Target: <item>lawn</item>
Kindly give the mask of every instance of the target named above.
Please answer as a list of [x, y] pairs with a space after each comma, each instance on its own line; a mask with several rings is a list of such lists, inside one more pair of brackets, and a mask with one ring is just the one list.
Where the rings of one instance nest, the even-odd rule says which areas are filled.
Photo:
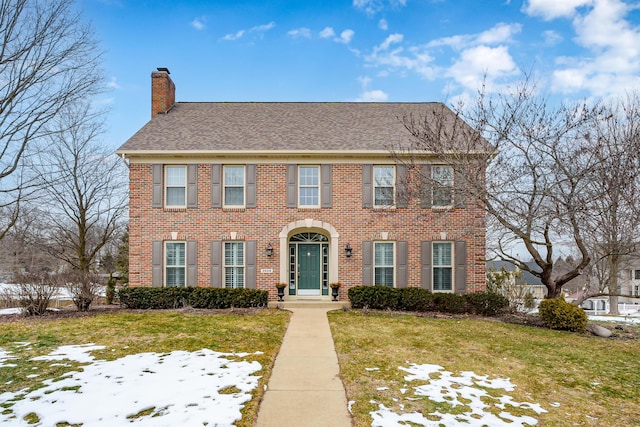
[[[221, 368], [259, 363], [259, 369], [251, 373], [252, 377], [261, 376], [251, 391], [251, 397], [242, 410], [242, 419], [237, 426], [252, 426], [256, 418], [258, 406], [288, 323], [289, 313], [281, 310], [237, 310], [214, 314], [203, 312], [158, 311], [137, 313], [125, 312], [102, 314], [79, 318], [51, 320], [44, 318], [22, 319], [0, 324], [0, 359], [5, 356], [4, 366], [0, 367], [0, 393], [17, 393], [22, 390], [36, 391], [43, 387], [43, 380], [69, 378], [69, 371], [89, 372], [92, 368], [85, 363], [66, 360], [62, 363], [32, 359], [47, 354], [63, 346], [94, 344], [105, 348], [91, 350], [90, 355], [105, 366], [111, 366], [114, 372], [96, 374], [91, 380], [115, 377], [126, 372], [125, 364], [148, 363], [151, 371], [142, 366], [141, 382], [145, 373], [153, 374], [172, 362], [171, 355], [178, 361], [177, 370], [207, 357], [214, 361], [213, 352], [225, 353]], [[158, 393], [170, 394], [178, 391], [165, 386], [165, 390], [145, 390], [145, 393]], [[223, 392], [232, 395], [240, 390], [231, 381]], [[1, 414], [7, 414], [12, 405], [5, 402]], [[249, 353], [238, 357], [231, 355], [236, 353]], [[139, 356], [144, 354], [147, 361], [140, 361]], [[166, 385], [166, 381], [157, 383], [158, 387]], [[204, 376], [192, 372], [193, 378]], [[148, 414], [142, 413], [133, 416], [143, 417]], [[212, 369], [208, 366], [202, 366], [201, 370]], [[205, 348], [212, 352], [199, 352]], [[108, 365], [109, 360], [117, 363]]]
[[[372, 417], [398, 417], [402, 414], [410, 414], [433, 421], [441, 419], [442, 425], [458, 425], [444, 422], [443, 413], [453, 417], [472, 412], [473, 398], [462, 394], [463, 384], [472, 372], [489, 380], [508, 381], [514, 389], [500, 390], [475, 386], [479, 394], [489, 394], [478, 401], [492, 417], [506, 411], [514, 416], [529, 417], [545, 426], [605, 426], [638, 425], [640, 416], [640, 341], [605, 339], [590, 336], [471, 318], [454, 318], [440, 319], [381, 312], [365, 314], [359, 311], [335, 311], [328, 314], [341, 369], [341, 373], [356, 426], [372, 426]], [[527, 405], [516, 407], [507, 404], [502, 409], [495, 403], [501, 395], [507, 395], [514, 402], [537, 404], [547, 412], [536, 413]], [[432, 371], [428, 379], [407, 376], [421, 370]], [[449, 399], [433, 399], [433, 389], [441, 391], [440, 395], [449, 394]], [[447, 389], [442, 385], [443, 380], [454, 378], [454, 385]], [[475, 412], [469, 425], [481, 417]], [[424, 391], [431, 389], [431, 397]]]

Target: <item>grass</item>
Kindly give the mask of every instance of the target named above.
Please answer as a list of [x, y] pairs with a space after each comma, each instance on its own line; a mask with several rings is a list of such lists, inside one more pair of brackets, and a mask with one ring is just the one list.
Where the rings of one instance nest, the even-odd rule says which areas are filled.
[[[261, 376], [258, 387], [253, 390], [253, 399], [244, 406], [242, 419], [237, 426], [252, 426], [257, 418], [258, 405], [261, 399], [288, 323], [289, 313], [281, 310], [258, 310], [242, 312], [217, 314], [192, 314], [175, 311], [153, 311], [141, 313], [111, 313], [79, 318], [52, 320], [33, 318], [4, 323], [0, 324], [0, 348], [10, 351], [12, 356], [18, 359], [5, 361], [18, 366], [0, 368], [0, 393], [7, 391], [15, 392], [25, 388], [38, 388], [44, 378], [57, 378], [82, 364], [72, 362], [67, 366], [51, 366], [50, 362], [30, 361], [32, 357], [46, 354], [62, 345], [77, 345], [91, 343], [106, 346], [104, 350], [91, 352], [97, 359], [112, 360], [131, 354], [147, 352], [168, 352], [176, 350], [194, 351], [206, 348], [221, 352], [262, 352], [262, 354], [252, 354], [245, 359], [258, 361], [263, 369], [256, 374]], [[28, 378], [34, 372], [39, 373], [38, 377]], [[30, 341], [30, 346], [20, 345]]]
[[[426, 414], [436, 411], [453, 412], [461, 410], [444, 403], [435, 403], [428, 400], [410, 401], [399, 391], [404, 387], [411, 389], [412, 383], [403, 381], [405, 373], [397, 368], [411, 364], [436, 364], [455, 374], [470, 370], [477, 374], [510, 379], [516, 386], [515, 391], [507, 393], [516, 401], [538, 403], [549, 412], [539, 415], [507, 407], [512, 414], [534, 416], [543, 426], [604, 426], [637, 425], [640, 415], [640, 340], [613, 340], [474, 318], [438, 319], [379, 312], [366, 315], [358, 311], [343, 312], [335, 311], [328, 314], [348, 400], [355, 401], [352, 407], [355, 426], [371, 426], [371, 411], [378, 410], [377, 401], [399, 413], [417, 411]], [[405, 396], [413, 396], [410, 390]]]

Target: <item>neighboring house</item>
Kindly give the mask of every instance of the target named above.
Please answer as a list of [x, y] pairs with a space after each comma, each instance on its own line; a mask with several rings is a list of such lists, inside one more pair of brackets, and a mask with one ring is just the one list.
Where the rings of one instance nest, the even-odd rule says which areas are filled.
[[640, 262], [635, 258], [629, 261], [627, 267], [620, 271], [618, 283], [618, 292], [621, 296], [619, 298], [619, 302], [640, 303]]
[[[399, 161], [390, 149], [409, 149], [410, 135], [401, 120], [408, 115], [421, 116], [443, 105], [432, 103], [287, 103], [175, 102], [175, 86], [166, 68], [152, 73], [152, 119], [116, 151], [128, 162], [130, 171], [130, 285], [135, 286], [189, 286], [266, 289], [274, 300], [277, 282], [288, 284], [287, 298], [330, 299], [329, 283], [341, 282], [340, 296], [345, 297], [349, 287], [360, 285], [419, 286], [437, 292], [466, 293], [485, 289], [485, 213], [478, 203], [458, 196], [459, 181], [448, 165], [438, 163], [429, 153]], [[417, 184], [411, 178], [415, 166], [436, 180]], [[414, 184], [421, 187], [420, 196], [410, 197], [405, 189]], [[448, 108], [451, 120], [458, 120]]]
[[[521, 279], [520, 281], [514, 281], [513, 285], [517, 285], [525, 287], [524, 292], [531, 292], [531, 293], [535, 299], [544, 299], [547, 294], [547, 288], [542, 283], [539, 277], [537, 277], [528, 271], [519, 269], [516, 265], [508, 261], [498, 260], [496, 261], [491, 261], [487, 262], [487, 270], [498, 272], [504, 268], [506, 271], [516, 273], [522, 272]], [[535, 262], [525, 262], [526, 266], [535, 271], [541, 271]]]

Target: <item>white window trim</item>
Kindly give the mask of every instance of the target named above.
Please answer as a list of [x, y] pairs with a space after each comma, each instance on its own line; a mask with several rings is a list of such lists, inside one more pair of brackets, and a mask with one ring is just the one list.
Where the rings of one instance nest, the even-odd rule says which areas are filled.
[[[455, 293], [455, 242], [451, 241], [433, 241], [431, 250], [432, 252], [431, 266], [431, 270], [432, 280], [431, 279], [433, 293]], [[442, 244], [444, 243], [449, 244], [451, 249], [451, 262], [450, 266], [442, 266], [440, 265], [436, 266], [433, 259], [433, 255], [435, 252], [433, 247], [437, 244]], [[451, 267], [451, 289], [449, 290], [438, 289], [437, 291], [435, 288], [435, 268], [441, 268], [444, 267]]]
[[[187, 278], [187, 267], [188, 263], [187, 258], [187, 241], [176, 241], [172, 240], [170, 241], [165, 241], [163, 251], [163, 287], [169, 287], [167, 283], [167, 271], [169, 267], [176, 268], [182, 268], [184, 271], [184, 286], [176, 286], [179, 287], [188, 287]], [[183, 265], [173, 265], [169, 266], [167, 263], [167, 246], [170, 244], [181, 244], [184, 246], [184, 250], [185, 256]]]
[[[447, 165], [443, 164], [437, 164], [432, 166], [431, 171], [431, 183], [432, 181], [431, 190], [431, 202], [432, 208], [437, 209], [445, 209], [453, 207], [455, 200], [454, 202], [455, 175], [452, 166]], [[435, 193], [438, 187], [444, 188], [444, 186], [437, 184], [434, 178], [434, 174], [437, 167], [445, 167], [451, 169], [451, 183], [450, 187], [451, 203], [447, 205], [435, 205]]]
[[[298, 173], [297, 180], [297, 202], [298, 208], [305, 209], [317, 209], [321, 207], [322, 180], [321, 169], [320, 165], [299, 165], [297, 172]], [[316, 168], [318, 172], [318, 178], [317, 185], [314, 186], [308, 185], [303, 186], [301, 183], [300, 174], [302, 168]], [[301, 205], [301, 188], [316, 188], [318, 196], [316, 205]]]
[[[246, 165], [223, 165], [222, 186], [223, 208], [246, 208], [246, 184], [247, 180], [246, 171]], [[225, 172], [227, 167], [242, 167], [243, 171], [243, 182], [242, 186], [235, 185], [231, 185], [227, 186], [226, 181], [226, 176]], [[242, 187], [243, 191], [243, 200], [242, 205], [230, 205], [226, 203], [226, 191], [227, 187], [232, 188], [238, 188]]]
[[386, 265], [382, 265], [378, 266], [376, 263], [376, 248], [378, 244], [392, 244], [393, 264], [391, 267], [393, 270], [392, 288], [396, 287], [397, 262], [396, 243], [395, 241], [387, 241], [384, 240], [380, 241], [373, 241], [373, 259], [372, 263], [373, 283], [375, 285], [376, 276], [375, 272], [377, 267], [382, 268], [387, 268], [391, 266]]
[[[227, 281], [227, 268], [237, 268], [241, 267], [243, 271], [243, 284], [242, 288], [246, 288], [246, 242], [241, 240], [231, 240], [229, 241], [224, 241], [223, 244], [222, 253], [223, 275], [223, 284], [226, 289]], [[229, 265], [226, 264], [226, 245], [230, 243], [242, 243], [242, 254], [243, 264], [241, 265], [237, 264]]]
[[[372, 179], [373, 183], [372, 187], [373, 195], [372, 193], [373, 205], [374, 209], [390, 209], [395, 208], [396, 204], [396, 179], [397, 171], [395, 165], [374, 165], [372, 172]], [[387, 188], [387, 186], [377, 186], [375, 177], [376, 173], [375, 172], [377, 168], [392, 168], [392, 195], [393, 201], [391, 205], [383, 204], [376, 204], [376, 188]]]
[[[163, 192], [164, 206], [168, 208], [187, 208], [187, 189], [188, 173], [186, 165], [165, 165], [164, 170]], [[167, 177], [168, 175], [168, 170], [172, 168], [184, 168], [184, 184], [179, 186], [175, 185], [169, 185]], [[184, 204], [180, 205], [170, 205], [168, 202], [168, 188], [183, 188], [184, 192]]]

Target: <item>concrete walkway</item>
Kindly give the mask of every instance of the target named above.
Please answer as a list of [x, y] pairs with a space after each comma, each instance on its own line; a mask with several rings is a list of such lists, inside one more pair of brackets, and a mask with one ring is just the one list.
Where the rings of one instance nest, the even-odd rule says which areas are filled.
[[289, 308], [293, 313], [279, 353], [276, 359], [267, 390], [260, 406], [256, 426], [261, 427], [282, 427], [286, 426], [309, 427], [351, 427], [351, 418], [348, 412], [345, 390], [339, 376], [339, 367], [326, 313], [332, 308], [310, 306], [302, 308]]

